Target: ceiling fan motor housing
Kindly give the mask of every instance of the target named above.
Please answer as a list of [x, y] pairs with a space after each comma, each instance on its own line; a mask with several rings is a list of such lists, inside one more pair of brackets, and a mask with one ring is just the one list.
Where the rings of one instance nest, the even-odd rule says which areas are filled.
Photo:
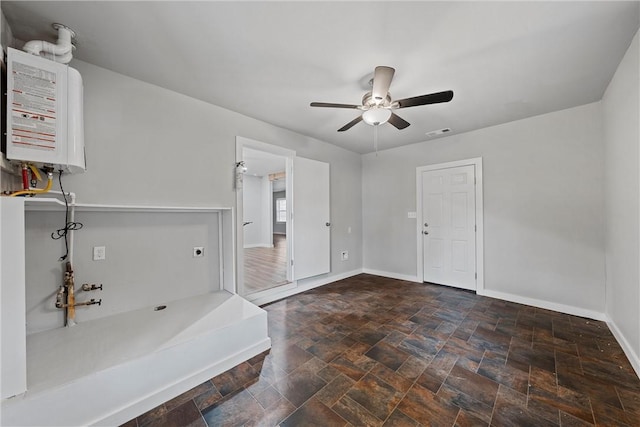
[[386, 98], [382, 103], [377, 104], [373, 98], [371, 92], [367, 92], [362, 99], [362, 110], [366, 110], [377, 105], [384, 108], [391, 108], [391, 96], [388, 92]]

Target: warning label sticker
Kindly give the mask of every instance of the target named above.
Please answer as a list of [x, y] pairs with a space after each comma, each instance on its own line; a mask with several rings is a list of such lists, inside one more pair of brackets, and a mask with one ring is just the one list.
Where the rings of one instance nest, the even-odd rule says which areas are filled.
[[35, 149], [53, 151], [56, 147], [56, 122], [57, 112], [56, 89], [56, 73], [14, 61], [12, 65], [13, 71], [11, 77], [13, 79], [12, 100], [11, 110], [12, 122], [11, 139], [13, 143]]

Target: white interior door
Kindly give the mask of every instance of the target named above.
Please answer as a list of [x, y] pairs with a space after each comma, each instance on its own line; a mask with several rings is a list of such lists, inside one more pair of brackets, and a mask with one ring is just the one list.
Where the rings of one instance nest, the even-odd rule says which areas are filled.
[[293, 271], [294, 279], [297, 280], [330, 272], [330, 222], [329, 163], [296, 157], [294, 161], [293, 182], [294, 189], [293, 194]]
[[473, 290], [476, 290], [476, 245], [475, 190], [475, 167], [470, 165], [422, 172], [422, 213], [423, 281]]

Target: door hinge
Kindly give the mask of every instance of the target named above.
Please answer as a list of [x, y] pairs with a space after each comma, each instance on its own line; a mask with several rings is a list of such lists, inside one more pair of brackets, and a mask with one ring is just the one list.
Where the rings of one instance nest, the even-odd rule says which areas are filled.
[[474, 225], [474, 232], [477, 232], [477, 225]]
[[291, 266], [295, 265], [294, 264], [294, 262], [293, 258], [290, 262]]
[[477, 271], [475, 274], [475, 278], [477, 281]]

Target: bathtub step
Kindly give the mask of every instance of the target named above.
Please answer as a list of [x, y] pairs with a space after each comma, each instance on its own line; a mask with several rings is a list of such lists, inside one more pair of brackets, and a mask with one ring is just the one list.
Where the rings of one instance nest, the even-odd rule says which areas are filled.
[[267, 312], [236, 295], [221, 291], [209, 294], [166, 303], [166, 309], [156, 310], [152, 307], [83, 323], [71, 328], [62, 328], [29, 336], [27, 342], [27, 393], [2, 402], [2, 425], [119, 425], [270, 348], [270, 340], [267, 334]]

